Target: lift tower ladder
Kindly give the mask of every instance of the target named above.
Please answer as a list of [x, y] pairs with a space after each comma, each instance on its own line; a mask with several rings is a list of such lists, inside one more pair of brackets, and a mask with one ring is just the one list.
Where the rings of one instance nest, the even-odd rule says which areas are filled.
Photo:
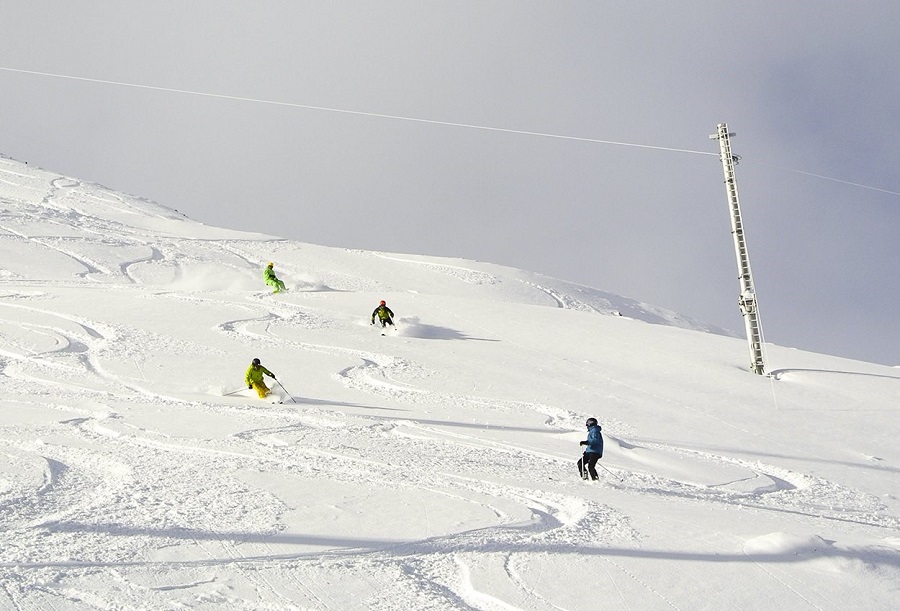
[[743, 230], [735, 173], [735, 167], [739, 158], [731, 153], [730, 138], [736, 134], [728, 132], [725, 122], [717, 125], [717, 134], [710, 135], [710, 139], [719, 139], [726, 188], [731, 214], [732, 230], [738, 267], [741, 293], [738, 300], [744, 319], [751, 357], [751, 371], [760, 375], [765, 374], [762, 344], [762, 334], [757, 301], [752, 278], [748, 252]]

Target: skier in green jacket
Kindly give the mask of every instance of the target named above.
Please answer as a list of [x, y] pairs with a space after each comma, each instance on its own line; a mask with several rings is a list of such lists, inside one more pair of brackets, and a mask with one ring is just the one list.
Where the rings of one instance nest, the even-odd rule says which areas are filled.
[[248, 386], [248, 389], [255, 389], [261, 399], [266, 397], [271, 392], [264, 382], [263, 376], [267, 375], [273, 379], [277, 379], [275, 375], [265, 367], [261, 365], [260, 359], [254, 358], [250, 366], [245, 373], [245, 382]]
[[275, 274], [273, 268], [275, 263], [269, 262], [263, 274], [266, 284], [274, 287], [273, 293], [277, 293], [285, 290], [285, 285]]
[[387, 307], [385, 301], [381, 299], [379, 306], [373, 311], [371, 319], [371, 324], [374, 325], [377, 316], [383, 328], [388, 325], [394, 326], [393, 319], [394, 313]]

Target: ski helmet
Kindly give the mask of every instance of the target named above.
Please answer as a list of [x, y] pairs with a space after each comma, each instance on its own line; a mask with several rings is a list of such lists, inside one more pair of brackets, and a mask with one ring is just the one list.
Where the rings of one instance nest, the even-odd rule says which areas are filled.
[[268, 267], [270, 268], [274, 267], [274, 263], [273, 262], [269, 262], [267, 266]]
[[385, 300], [381, 300], [380, 303], [381, 306], [385, 306], [386, 305], [386, 301]]
[[252, 361], [252, 365], [257, 366], [258, 366], [262, 363], [261, 362], [259, 358], [254, 358]]
[[591, 417], [586, 420], [586, 426], [589, 427], [598, 425], [598, 422], [596, 418]]

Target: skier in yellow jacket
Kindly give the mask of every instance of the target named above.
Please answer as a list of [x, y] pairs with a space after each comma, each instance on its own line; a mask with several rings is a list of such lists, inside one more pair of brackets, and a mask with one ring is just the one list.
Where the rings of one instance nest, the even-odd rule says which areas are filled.
[[274, 267], [274, 263], [270, 262], [264, 271], [264, 279], [267, 285], [274, 287], [273, 293], [278, 293], [285, 290], [285, 284], [275, 274], [273, 269]]
[[266, 397], [270, 393], [270, 389], [266, 386], [263, 380], [263, 376], [267, 375], [273, 379], [277, 379], [275, 375], [265, 367], [261, 365], [260, 359], [254, 358], [250, 366], [245, 373], [245, 382], [248, 386], [248, 389], [255, 389], [261, 399]]

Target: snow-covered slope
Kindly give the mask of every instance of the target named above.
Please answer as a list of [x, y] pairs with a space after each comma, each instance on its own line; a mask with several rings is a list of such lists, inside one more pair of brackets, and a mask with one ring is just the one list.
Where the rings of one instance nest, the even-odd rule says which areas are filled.
[[[329, 248], [202, 225], [154, 203], [0, 158], [0, 609], [596, 609], [608, 605], [631, 609], [895, 609], [900, 575], [900, 504], [898, 497], [899, 370], [768, 345], [769, 378], [749, 374], [746, 342], [647, 304], [528, 272], [474, 261]], [[574, 469], [587, 415], [599, 418], [607, 441], [600, 482], [582, 482]], [[250, 396], [242, 375], [253, 356], [277, 373], [278, 405]], [[368, 319], [380, 298], [397, 313], [398, 327], [383, 334]], [[291, 290], [274, 296], [261, 283], [261, 269], [270, 260]]]

